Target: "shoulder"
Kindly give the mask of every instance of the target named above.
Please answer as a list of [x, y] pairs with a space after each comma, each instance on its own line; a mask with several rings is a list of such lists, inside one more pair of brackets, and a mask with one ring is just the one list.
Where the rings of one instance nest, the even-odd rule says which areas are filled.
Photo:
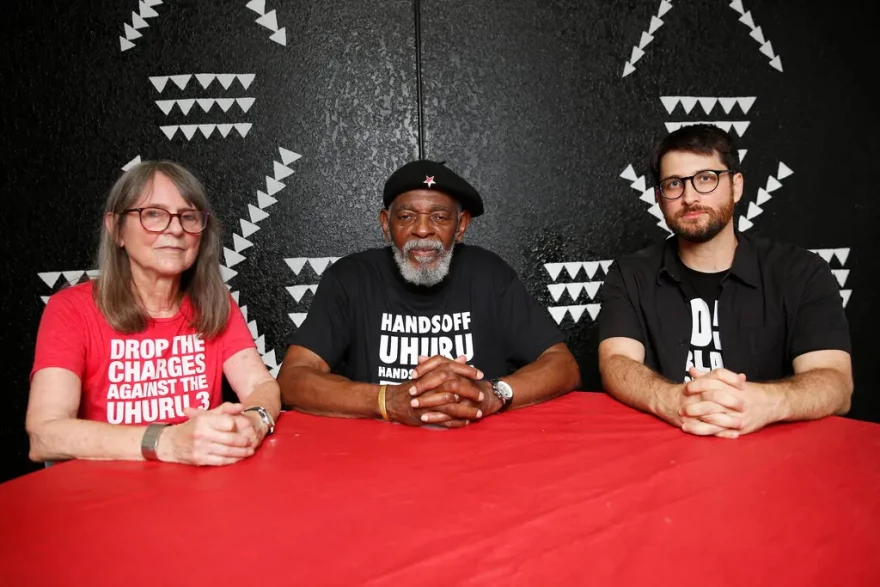
[[835, 299], [840, 296], [838, 283], [828, 262], [814, 252], [790, 243], [759, 237], [740, 237], [740, 244], [746, 242], [751, 246], [759, 275], [755, 275], [755, 279], [760, 279], [767, 295], [792, 300], [801, 300], [809, 298], [824, 297]]
[[65, 288], [50, 296], [48, 304], [57, 307], [62, 307], [76, 309], [96, 308], [93, 296], [93, 281], [88, 281], [83, 283]]
[[618, 257], [614, 261], [612, 266], [616, 266], [621, 273], [627, 275], [636, 275], [641, 274], [656, 275], [663, 263], [666, 249], [669, 245], [668, 238], [632, 253]]
[[762, 237], [742, 236], [753, 247], [758, 260], [764, 271], [768, 272], [781, 279], [791, 279], [800, 276], [808, 277], [818, 271], [831, 271], [828, 263], [816, 253], [794, 244]]
[[508, 263], [497, 254], [489, 250], [479, 246], [460, 243], [456, 245], [454, 252], [454, 259], [460, 262], [467, 267], [478, 267], [480, 270], [491, 269], [514, 272]]
[[388, 247], [381, 248], [373, 248], [347, 255], [338, 259], [329, 266], [324, 273], [324, 276], [331, 276], [334, 278], [342, 280], [352, 277], [357, 277], [365, 271], [374, 271], [387, 265], [390, 258]]
[[347, 255], [336, 260], [325, 269], [321, 275], [318, 290], [323, 289], [325, 293], [334, 292], [341, 294], [348, 292], [361, 291], [366, 287], [381, 287], [389, 281], [388, 277], [394, 262], [392, 255], [388, 247], [365, 250]]
[[65, 288], [50, 296], [43, 311], [41, 319], [41, 329], [45, 328], [51, 330], [57, 329], [66, 332], [70, 335], [79, 334], [90, 328], [95, 324], [106, 323], [92, 295], [92, 284], [89, 282]]
[[454, 275], [461, 275], [465, 281], [475, 287], [484, 287], [480, 284], [491, 283], [495, 286], [503, 288], [520, 278], [515, 270], [499, 255], [489, 250], [479, 246], [460, 243], [455, 246], [453, 257]]

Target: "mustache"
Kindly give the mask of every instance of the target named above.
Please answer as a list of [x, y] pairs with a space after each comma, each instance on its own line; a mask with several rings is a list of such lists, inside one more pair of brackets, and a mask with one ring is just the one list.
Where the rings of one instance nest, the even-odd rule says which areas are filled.
[[680, 217], [693, 212], [703, 212], [707, 213], [711, 215], [715, 212], [713, 209], [700, 206], [692, 206], [683, 208], [677, 216]]
[[442, 242], [438, 240], [428, 239], [415, 239], [406, 242], [401, 250], [406, 255], [414, 249], [432, 249], [438, 252], [442, 251], [444, 248]]

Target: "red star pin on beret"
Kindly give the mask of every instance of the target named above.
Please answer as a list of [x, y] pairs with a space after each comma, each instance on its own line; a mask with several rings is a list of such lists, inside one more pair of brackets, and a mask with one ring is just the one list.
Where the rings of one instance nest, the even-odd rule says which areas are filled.
[[483, 202], [477, 190], [465, 180], [447, 167], [444, 163], [425, 159], [408, 162], [393, 172], [386, 181], [383, 189], [382, 200], [386, 210], [390, 207], [393, 201], [401, 194], [411, 191], [429, 189], [433, 192], [440, 192], [458, 201], [464, 209], [470, 212], [472, 217], [477, 217], [484, 212]]

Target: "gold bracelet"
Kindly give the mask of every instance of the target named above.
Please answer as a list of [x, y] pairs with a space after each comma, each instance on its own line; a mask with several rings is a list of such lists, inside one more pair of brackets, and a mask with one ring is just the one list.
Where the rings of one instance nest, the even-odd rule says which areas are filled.
[[381, 415], [384, 420], [388, 421], [389, 419], [386, 407], [386, 397], [387, 385], [381, 385], [379, 389], [378, 400], [378, 404]]

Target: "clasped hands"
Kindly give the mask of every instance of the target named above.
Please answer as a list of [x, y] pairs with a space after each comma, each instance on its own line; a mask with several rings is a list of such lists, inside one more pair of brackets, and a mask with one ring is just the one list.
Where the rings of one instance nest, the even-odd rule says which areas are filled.
[[219, 406], [210, 410], [187, 408], [184, 414], [189, 418], [186, 422], [167, 428], [159, 439], [158, 453], [161, 460], [198, 465], [225, 465], [234, 463], [253, 455], [263, 440], [268, 431], [265, 424], [255, 412], [243, 413], [244, 406], [239, 403], [225, 402]]
[[678, 407], [677, 413], [671, 414], [671, 421], [685, 432], [696, 435], [705, 436], [713, 435], [718, 437], [731, 439], [757, 430], [774, 421], [772, 403], [767, 393], [758, 386], [746, 381], [746, 374], [738, 374], [724, 368], [720, 368], [705, 372], [692, 367], [688, 371], [692, 379], [684, 384], [675, 387], [675, 399], [672, 403], [673, 408]]
[[465, 426], [500, 410], [503, 402], [492, 392], [490, 383], [483, 380], [484, 374], [477, 368], [467, 365], [465, 356], [460, 356], [453, 360], [437, 355], [432, 357], [421, 356], [410, 380], [395, 386], [388, 386], [386, 393], [386, 410], [390, 420], [414, 426], [427, 425], [437, 425], [448, 428], [456, 428]]

